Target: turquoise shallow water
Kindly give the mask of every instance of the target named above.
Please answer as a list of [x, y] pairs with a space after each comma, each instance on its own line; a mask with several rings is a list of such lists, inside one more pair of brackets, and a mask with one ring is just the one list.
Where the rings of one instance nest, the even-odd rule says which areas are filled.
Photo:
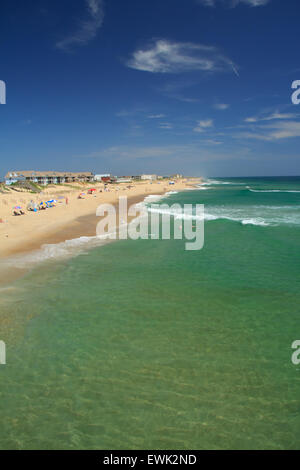
[[0, 448], [5, 449], [243, 449], [300, 449], [300, 367], [291, 363], [291, 343], [300, 337], [299, 307], [300, 303], [300, 237], [300, 178], [244, 179], [208, 180], [204, 189], [170, 195], [166, 202], [205, 203], [205, 246], [200, 252], [186, 252], [183, 241], [129, 240], [98, 247], [67, 260], [51, 261], [38, 265], [24, 278], [14, 283], [11, 290], [1, 292], [1, 313], [3, 329], [0, 336], [7, 343], [7, 366], [0, 366]]

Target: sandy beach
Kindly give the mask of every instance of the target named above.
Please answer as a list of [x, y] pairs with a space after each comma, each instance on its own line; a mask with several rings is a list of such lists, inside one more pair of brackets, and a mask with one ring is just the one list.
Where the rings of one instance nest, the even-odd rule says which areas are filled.
[[[5, 258], [15, 254], [23, 253], [40, 248], [44, 244], [57, 243], [82, 236], [92, 236], [96, 234], [96, 225], [99, 220], [96, 216], [96, 208], [103, 203], [117, 204], [119, 196], [127, 196], [129, 205], [142, 201], [149, 194], [163, 194], [171, 190], [180, 191], [192, 186], [194, 182], [183, 179], [175, 181], [175, 185], [169, 185], [168, 181], [156, 182], [137, 182], [131, 185], [124, 183], [117, 185], [110, 185], [108, 191], [104, 191], [104, 185], [100, 183], [86, 185], [76, 185], [79, 187], [55, 186], [47, 187], [42, 193], [34, 194], [24, 191], [11, 191], [0, 194], [0, 258]], [[28, 204], [32, 199], [36, 203], [50, 199], [56, 199], [57, 203], [55, 207], [42, 211], [35, 212], [25, 210]], [[13, 208], [19, 204], [25, 211], [25, 216], [13, 216]], [[87, 194], [89, 187], [97, 190], [92, 194]], [[84, 199], [77, 199], [81, 191], [85, 193]]]

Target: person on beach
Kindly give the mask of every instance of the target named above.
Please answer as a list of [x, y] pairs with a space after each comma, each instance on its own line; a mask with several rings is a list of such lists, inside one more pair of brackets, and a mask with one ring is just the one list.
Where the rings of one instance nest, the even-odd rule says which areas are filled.
[[18, 216], [25, 215], [24, 211], [15, 209], [13, 212], [13, 214], [14, 216]]

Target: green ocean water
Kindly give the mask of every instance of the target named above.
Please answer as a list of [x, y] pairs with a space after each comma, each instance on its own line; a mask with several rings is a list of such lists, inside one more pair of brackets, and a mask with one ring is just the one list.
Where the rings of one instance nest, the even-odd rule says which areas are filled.
[[228, 178], [207, 181], [203, 189], [172, 194], [163, 202], [205, 204], [205, 245], [201, 251], [186, 251], [182, 240], [127, 240], [79, 251], [80, 255], [69, 258], [52, 258], [35, 266], [26, 276], [0, 292], [0, 315], [4, 321], [0, 337], [7, 345], [7, 365], [0, 365], [0, 449], [300, 449], [300, 366], [293, 365], [291, 343], [300, 336], [300, 178], [266, 178], [238, 179]]

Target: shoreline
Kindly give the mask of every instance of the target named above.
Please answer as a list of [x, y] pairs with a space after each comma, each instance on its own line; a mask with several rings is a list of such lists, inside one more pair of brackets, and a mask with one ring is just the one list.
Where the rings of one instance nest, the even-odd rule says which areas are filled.
[[120, 196], [128, 196], [128, 207], [143, 202], [147, 196], [156, 194], [162, 196], [170, 191], [182, 191], [195, 185], [196, 181], [179, 180], [171, 187], [165, 184], [155, 183], [136, 183], [132, 189], [126, 189], [126, 185], [115, 188], [111, 188], [109, 192], [99, 192], [99, 185], [94, 185], [98, 191], [95, 195], [86, 196], [86, 199], [78, 200], [78, 190], [68, 194], [69, 204], [62, 203], [57, 207], [34, 213], [28, 213], [24, 216], [16, 217], [11, 216], [11, 223], [0, 224], [0, 236], [1, 240], [0, 253], [0, 287], [5, 286], [24, 275], [32, 266], [22, 267], [7, 263], [24, 255], [37, 252], [45, 245], [56, 245], [68, 241], [79, 239], [83, 237], [96, 237], [96, 227], [100, 219], [96, 214], [97, 207], [101, 204], [112, 204], [117, 207]]

